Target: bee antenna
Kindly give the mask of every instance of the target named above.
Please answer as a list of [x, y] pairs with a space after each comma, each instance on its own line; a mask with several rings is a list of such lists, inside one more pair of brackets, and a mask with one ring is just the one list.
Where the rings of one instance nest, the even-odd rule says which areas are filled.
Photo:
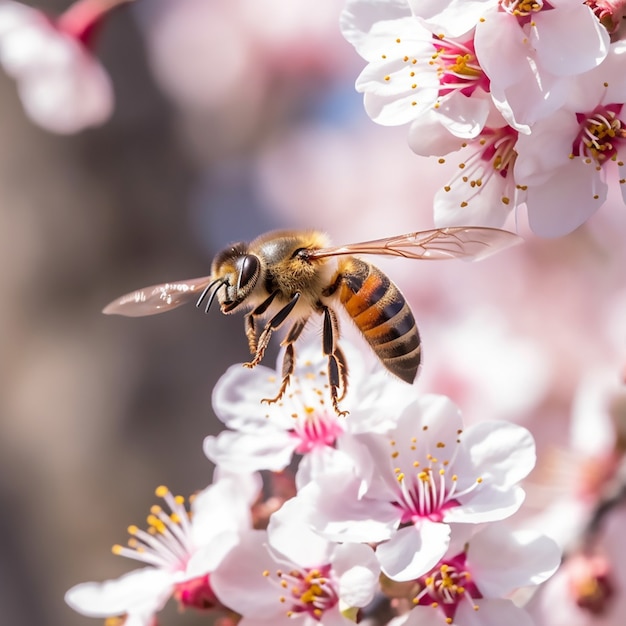
[[205, 313], [208, 313], [211, 306], [219, 289], [227, 286], [227, 281], [223, 280], [219, 282], [219, 283], [214, 289], [211, 294], [205, 308]]
[[211, 288], [217, 283], [221, 280], [217, 279], [207, 285], [202, 292], [198, 299], [196, 303], [196, 307], [200, 307], [202, 302]]

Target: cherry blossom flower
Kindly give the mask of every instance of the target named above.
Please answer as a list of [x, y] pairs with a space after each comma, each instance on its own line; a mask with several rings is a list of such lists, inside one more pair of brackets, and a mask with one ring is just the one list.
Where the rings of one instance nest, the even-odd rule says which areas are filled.
[[476, 624], [506, 623], [512, 626], [530, 626], [532, 621], [529, 615], [507, 598], [515, 590], [521, 587], [537, 585], [548, 579], [560, 565], [560, 550], [552, 540], [532, 532], [510, 532], [496, 524], [480, 530], [467, 542], [461, 551], [448, 554], [431, 570], [415, 581], [416, 592], [412, 596], [413, 609], [395, 622], [396, 626], [416, 626], [426, 624], [457, 624], [461, 626]]
[[322, 539], [301, 523], [284, 516], [279, 521], [275, 513], [267, 531], [252, 531], [244, 535], [238, 544], [212, 575], [212, 584], [221, 601], [243, 616], [239, 626], [284, 625], [292, 624], [294, 619], [304, 626], [323, 624], [348, 626], [354, 622], [358, 609], [367, 605], [373, 598], [378, 585], [379, 567], [373, 551], [369, 546], [354, 544], [335, 544]]
[[75, 133], [87, 127], [103, 124], [110, 116], [113, 108], [113, 90], [109, 76], [92, 53], [93, 37], [104, 16], [115, 7], [131, 0], [79, 0], [58, 18], [52, 19], [42, 12], [12, 0], [1, 0], [0, 5], [0, 64], [8, 74], [16, 80], [18, 92], [26, 113], [35, 123], [52, 132], [64, 134]]
[[522, 504], [525, 492], [516, 484], [529, 473], [535, 462], [534, 440], [526, 429], [509, 423], [485, 422], [474, 425], [464, 431], [458, 409], [445, 396], [423, 396], [407, 406], [399, 417], [396, 426], [385, 434], [367, 433], [355, 435], [344, 443], [353, 461], [353, 472], [332, 472], [319, 477], [301, 489], [297, 497], [310, 512], [309, 523], [321, 534], [336, 541], [380, 543], [376, 552], [384, 573], [394, 580], [404, 581], [418, 578], [436, 565], [446, 552], [450, 541], [451, 523], [474, 524], [503, 519], [513, 514]]
[[522, 132], [528, 133], [532, 124], [555, 111], [565, 103], [568, 93], [568, 78], [580, 75], [598, 66], [606, 57], [609, 47], [609, 35], [588, 6], [576, 0], [563, 0], [549, 3], [541, 1], [532, 3], [487, 1], [481, 4], [487, 9], [476, 24], [475, 49], [484, 71], [490, 80], [490, 89], [495, 102], [509, 123]]
[[76, 585], [65, 594], [66, 602], [76, 611], [90, 617], [103, 617], [126, 616], [126, 625], [149, 626], [156, 612], [160, 611], [171, 596], [175, 597], [181, 606], [198, 609], [221, 608], [221, 604], [213, 591], [211, 573], [237, 543], [241, 533], [251, 527], [250, 507], [260, 491], [259, 476], [246, 475], [231, 476], [225, 475], [193, 498], [190, 515], [186, 510], [183, 499], [162, 486], [157, 488], [156, 495], [164, 499], [170, 513], [159, 506], [153, 506], [148, 517], [148, 530], [144, 531], [132, 525], [128, 530], [131, 536], [128, 547], [114, 545], [113, 553], [146, 563], [148, 567], [135, 570], [117, 579], [101, 583], [89, 582]]
[[322, 352], [318, 337], [309, 335], [299, 342], [296, 366], [288, 391], [279, 402], [267, 405], [259, 402], [259, 397], [273, 397], [280, 375], [283, 355], [279, 355], [276, 371], [263, 366], [248, 370], [238, 364], [229, 368], [216, 385], [213, 395], [213, 407], [219, 418], [231, 429], [205, 439], [204, 450], [209, 459], [225, 470], [232, 472], [250, 472], [263, 469], [279, 471], [287, 467], [295, 453], [303, 456], [297, 476], [297, 483], [301, 486], [319, 473], [346, 462], [343, 453], [335, 449], [336, 442], [346, 433], [384, 430], [392, 425], [401, 404], [409, 402], [413, 394], [412, 387], [390, 377], [376, 362], [373, 356], [368, 360], [347, 341], [341, 341], [350, 368], [349, 391], [344, 403], [351, 413], [348, 418], [338, 416], [327, 399], [327, 359]]
[[584, 551], [571, 555], [555, 575], [540, 588], [530, 601], [527, 608], [537, 626], [557, 626], [564, 624], [571, 626], [621, 626], [624, 621], [624, 612], [626, 608], [626, 596], [623, 592], [623, 582], [626, 576], [626, 544], [623, 540], [623, 531], [626, 520], [626, 509], [622, 506], [612, 511], [609, 515], [596, 545]]
[[626, 193], [623, 183], [626, 179], [624, 163], [626, 152], [626, 119], [623, 107], [626, 100], [626, 85], [622, 79], [626, 70], [626, 42], [619, 42], [612, 45], [606, 60], [597, 68], [581, 76], [572, 84], [567, 104], [550, 116], [537, 122], [531, 135], [520, 135], [516, 147], [518, 154], [514, 167], [515, 181], [528, 187], [526, 200], [530, 226], [535, 233], [549, 237], [564, 235], [574, 230], [587, 220], [604, 202], [607, 196], [606, 174], [608, 168], [618, 165], [623, 199]]
[[438, 129], [438, 124], [431, 123], [418, 129], [412, 129], [409, 138], [410, 145], [417, 154], [447, 154], [454, 150], [459, 150], [458, 155], [454, 154], [440, 161], [457, 161], [457, 171], [447, 183], [434, 196], [434, 217], [436, 225], [442, 227], [465, 223], [484, 226], [501, 227], [507, 219], [512, 209], [525, 199], [526, 188], [515, 181], [514, 166], [517, 157], [516, 146], [519, 133], [507, 125], [484, 127], [476, 139], [463, 141], [446, 139]]
[[384, 125], [397, 125], [412, 122], [411, 132], [420, 132], [422, 118], [429, 113], [449, 132], [458, 137], [475, 137], [484, 126], [492, 106], [488, 90], [488, 80], [477, 61], [471, 33], [459, 39], [433, 33], [423, 22], [411, 15], [371, 23], [371, 6], [361, 0], [350, 0], [342, 16], [342, 28], [344, 35], [369, 63], [356, 81], [357, 90], [365, 93], [364, 102], [367, 113], [375, 121]]

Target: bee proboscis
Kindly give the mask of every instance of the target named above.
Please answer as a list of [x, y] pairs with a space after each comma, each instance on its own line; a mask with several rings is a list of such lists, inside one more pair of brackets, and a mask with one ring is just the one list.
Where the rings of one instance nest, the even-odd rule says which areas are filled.
[[[131, 316], [146, 316], [168, 311], [193, 300], [207, 312], [216, 298], [224, 315], [245, 308], [245, 331], [253, 358], [245, 366], [254, 367], [261, 361], [273, 333], [289, 321], [291, 325], [282, 343], [285, 348], [282, 366], [282, 381], [276, 397], [262, 400], [270, 403], [278, 401], [285, 393], [295, 368], [294, 344], [313, 313], [323, 316], [322, 349], [328, 360], [328, 378], [331, 402], [337, 414], [342, 415], [338, 405], [345, 396], [348, 384], [348, 365], [339, 344], [339, 326], [335, 307], [337, 302], [353, 321], [381, 362], [391, 373], [408, 383], [413, 383], [420, 365], [421, 349], [419, 333], [410, 307], [396, 285], [376, 266], [353, 255], [391, 255], [414, 259], [439, 260], [454, 258], [478, 260], [523, 240], [509, 231], [484, 227], [450, 227], [417, 232], [338, 247], [330, 247], [327, 237], [319, 231], [277, 231], [262, 235], [250, 243], [237, 243], [226, 248], [215, 256], [209, 276], [171, 282], [143, 288], [123, 296], [105, 307], [104, 313]], [[268, 318], [258, 335], [257, 320], [261, 318]]]

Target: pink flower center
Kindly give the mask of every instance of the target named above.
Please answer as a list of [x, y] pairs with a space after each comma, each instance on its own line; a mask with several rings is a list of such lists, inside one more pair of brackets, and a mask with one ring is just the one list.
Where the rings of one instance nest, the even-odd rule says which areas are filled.
[[489, 91], [489, 80], [478, 63], [474, 50], [473, 41], [462, 43], [451, 41], [443, 37], [435, 37], [434, 47], [436, 52], [432, 56], [429, 64], [438, 66], [437, 73], [441, 86], [439, 96], [444, 96], [459, 90], [463, 95], [470, 97], [477, 87], [482, 87], [485, 91]]
[[182, 608], [192, 608], [200, 610], [207, 610], [217, 608], [222, 608], [223, 606], [219, 600], [215, 595], [210, 585], [209, 574], [199, 577], [177, 584], [173, 594]]
[[[276, 572], [277, 583], [285, 593], [279, 597], [279, 601], [286, 606], [286, 616], [291, 617], [301, 614], [306, 614], [318, 621], [322, 619], [324, 612], [336, 605], [338, 601], [338, 596], [330, 574], [330, 565], [325, 565], [318, 568], [314, 568], [284, 572], [280, 570]], [[265, 571], [263, 576], [270, 577], [270, 571]]]
[[[478, 478], [467, 488], [461, 491], [457, 490], [458, 476], [449, 472], [454, 460], [440, 460], [431, 454], [426, 454], [426, 463], [414, 459], [411, 464], [413, 471], [409, 473], [404, 471], [399, 466], [393, 469], [399, 488], [397, 492], [398, 498], [393, 504], [402, 511], [400, 524], [414, 524], [426, 519], [436, 522], [442, 522], [446, 511], [460, 504], [458, 498], [471, 492], [482, 483], [482, 478]], [[394, 449], [391, 455], [393, 459], [397, 459], [401, 456], [399, 451]], [[437, 445], [440, 449], [446, 447], [442, 442]], [[416, 447], [416, 437], [410, 448]], [[395, 441], [391, 442], [395, 449]]]
[[466, 553], [461, 553], [453, 558], [442, 561], [439, 565], [417, 581], [420, 586], [420, 593], [412, 600], [414, 604], [441, 609], [445, 615], [447, 624], [452, 624], [458, 605], [464, 601], [471, 603], [475, 611], [479, 609], [473, 600], [482, 598], [482, 595], [471, 579], [471, 575], [466, 566]]
[[621, 112], [623, 104], [611, 104], [598, 107], [590, 114], [580, 113], [575, 114], [580, 125], [580, 129], [573, 143], [572, 150], [572, 157], [580, 156], [586, 159], [588, 163], [595, 162], [599, 167], [609, 160], [616, 160], [619, 146], [624, 144], [626, 137], [626, 130], [622, 121], [618, 116]]
[[594, 615], [599, 616], [605, 614], [614, 595], [611, 567], [607, 559], [600, 555], [592, 555], [578, 554], [567, 560], [564, 567], [569, 579], [569, 587], [576, 603], [580, 608]]
[[295, 451], [297, 454], [305, 454], [311, 452], [313, 449], [327, 446], [332, 447], [338, 436], [344, 432], [344, 428], [339, 422], [337, 416], [329, 413], [325, 411], [319, 412], [312, 407], [304, 407], [305, 416], [301, 417], [296, 414], [293, 415], [297, 421], [295, 427], [289, 433], [299, 441]]
[[626, 2], [623, 0], [585, 0], [585, 4], [590, 7], [594, 14], [600, 22], [607, 30], [610, 34], [614, 34], [619, 28], [622, 20], [626, 11]]

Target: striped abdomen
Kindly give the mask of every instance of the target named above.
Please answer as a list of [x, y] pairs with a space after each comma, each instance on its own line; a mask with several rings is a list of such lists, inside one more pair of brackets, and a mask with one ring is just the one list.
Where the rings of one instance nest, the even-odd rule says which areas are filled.
[[357, 258], [349, 257], [340, 263], [338, 286], [339, 299], [380, 360], [387, 369], [407, 383], [413, 383], [420, 363], [420, 340], [414, 317], [403, 295], [390, 279], [376, 267]]

